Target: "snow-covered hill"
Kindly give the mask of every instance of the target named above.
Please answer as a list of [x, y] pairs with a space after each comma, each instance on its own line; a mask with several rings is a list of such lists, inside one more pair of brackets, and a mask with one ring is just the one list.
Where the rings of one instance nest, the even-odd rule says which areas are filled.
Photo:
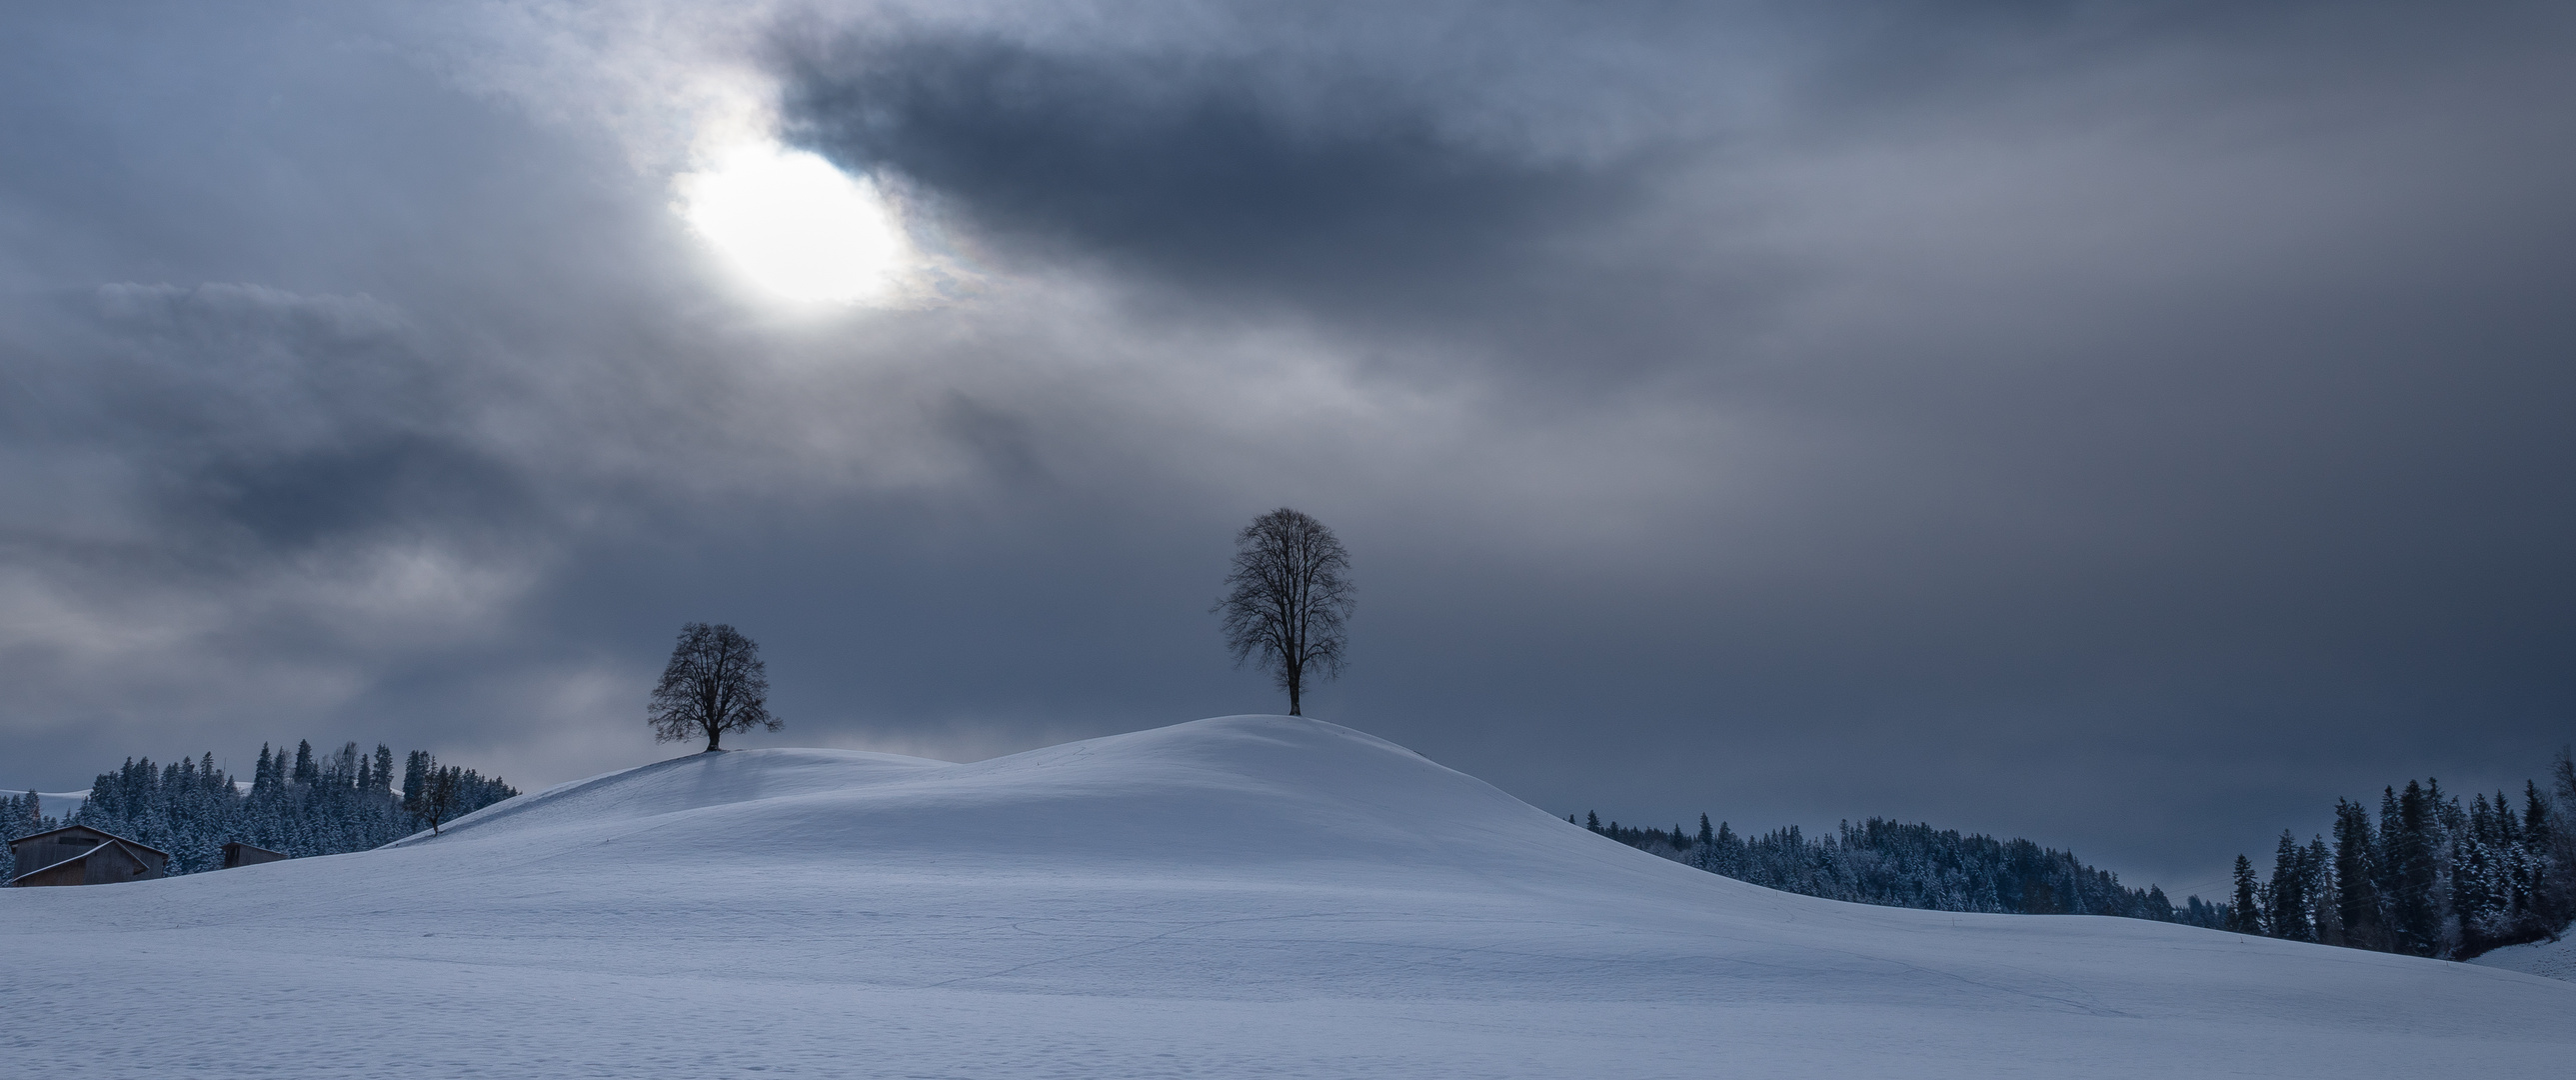
[[2576, 981], [2576, 935], [2553, 941], [2538, 942], [2495, 949], [2468, 962], [2473, 964], [2543, 976], [2561, 980]]
[[[79, 812], [89, 799], [91, 789], [84, 788], [76, 791], [58, 792], [31, 792], [39, 797], [40, 811], [44, 816], [57, 819], [66, 819]], [[27, 793], [29, 789], [0, 787], [0, 795], [11, 795]], [[249, 781], [235, 781], [236, 791], [246, 793], [253, 787]]]
[[89, 789], [67, 792], [33, 792], [29, 789], [17, 788], [0, 788], [0, 795], [16, 795], [31, 793], [38, 795], [41, 814], [49, 817], [64, 818], [76, 812], [88, 801]]
[[1392, 744], [1313, 720], [1231, 716], [963, 765], [837, 750], [760, 750], [685, 757], [521, 797], [390, 849], [121, 886], [0, 892], [0, 1055], [12, 1075], [1212, 1077], [2271, 1076], [2551, 1075], [2576, 1055], [2576, 986], [2521, 974], [2116, 919], [1956, 915], [1861, 907], [1772, 892], [1691, 870], [1594, 836]]

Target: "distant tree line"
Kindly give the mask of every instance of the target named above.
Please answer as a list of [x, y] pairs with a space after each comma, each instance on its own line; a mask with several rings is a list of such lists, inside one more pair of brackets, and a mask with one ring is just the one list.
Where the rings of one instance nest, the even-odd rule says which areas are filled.
[[2006, 840], [1878, 818], [1841, 824], [1835, 834], [1809, 838], [1795, 825], [1748, 838], [1702, 815], [1695, 835], [1677, 825], [1669, 831], [1601, 823], [1596, 814], [1587, 814], [1584, 826], [1599, 834], [1702, 870], [1788, 892], [1867, 904], [1958, 912], [2109, 915], [2219, 927], [2226, 918], [2225, 906], [2204, 903], [2194, 896], [2178, 909], [2157, 886], [2139, 889], [2122, 886], [2114, 874], [2083, 864], [2073, 853], [2048, 849], [2023, 839]]
[[[0, 796], [0, 839], [12, 839], [52, 829], [61, 825], [59, 819], [44, 814], [40, 796], [31, 790], [23, 795]], [[16, 876], [11, 852], [0, 848], [0, 883]]]
[[2317, 943], [2461, 960], [2500, 946], [2553, 938], [2576, 923], [2576, 760], [2563, 750], [2553, 766], [2551, 791], [2528, 781], [2519, 805], [2504, 792], [2474, 795], [2466, 805], [2431, 781], [2384, 789], [2377, 818], [2362, 804], [2338, 799], [2332, 840], [2321, 835], [2302, 845], [2285, 829], [2267, 881], [2243, 854], [2236, 858], [2233, 896], [2213, 903], [2192, 895], [2178, 907], [2157, 886], [2137, 890], [2063, 852], [2030, 843], [1879, 819], [1842, 823], [1834, 835], [1808, 838], [1795, 825], [1748, 838], [1702, 815], [1697, 833], [1604, 824], [1592, 813], [1581, 824], [1597, 834], [1700, 869], [1783, 891], [1861, 903], [1942, 911], [2125, 916]]
[[[298, 857], [371, 849], [518, 794], [499, 778], [439, 763], [424, 750], [406, 755], [397, 791], [392, 750], [381, 744], [368, 756], [352, 741], [336, 753], [316, 756], [309, 742], [300, 742], [293, 754], [263, 746], [247, 787], [216, 767], [211, 753], [163, 765], [137, 758], [95, 778], [85, 805], [64, 819], [45, 816], [36, 793], [0, 799], [0, 825], [11, 838], [67, 824], [87, 825], [170, 852], [169, 873], [176, 875], [220, 868], [222, 844], [239, 841]], [[0, 873], [18, 873], [6, 852], [0, 852]]]
[[2338, 799], [2331, 841], [2321, 834], [2302, 846], [2287, 829], [2280, 838], [2269, 879], [2259, 878], [2252, 859], [2237, 856], [2227, 930], [2421, 956], [2465, 959], [2501, 946], [2554, 938], [2576, 920], [2576, 761], [2563, 749], [2551, 770], [2551, 790], [2528, 780], [2519, 805], [2505, 792], [2475, 794], [2466, 806], [2432, 780], [2384, 789], [2375, 822], [2367, 806]]

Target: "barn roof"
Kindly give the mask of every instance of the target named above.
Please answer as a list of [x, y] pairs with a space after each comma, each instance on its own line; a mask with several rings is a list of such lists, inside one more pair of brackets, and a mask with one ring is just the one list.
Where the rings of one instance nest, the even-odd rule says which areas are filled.
[[131, 840], [92, 826], [73, 824], [16, 838], [8, 842], [13, 845], [73, 831], [84, 831], [97, 834], [134, 849], [153, 852], [167, 858], [169, 853], [160, 849]]
[[[86, 860], [111, 846], [122, 848], [150, 850], [158, 853], [158, 849], [153, 849], [102, 833], [110, 836], [110, 840], [106, 843], [89, 848], [78, 854], [49, 865], [32, 869], [11, 878], [9, 884], [14, 884], [29, 877]], [[148, 861], [141, 858], [129, 850], [127, 855], [139, 864], [149, 866]], [[35, 834], [39, 836], [50, 834]]]

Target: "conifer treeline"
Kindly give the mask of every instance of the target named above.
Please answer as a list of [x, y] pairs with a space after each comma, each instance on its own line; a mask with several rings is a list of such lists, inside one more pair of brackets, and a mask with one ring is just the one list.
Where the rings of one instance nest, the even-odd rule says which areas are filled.
[[2214, 903], [2192, 896], [2177, 908], [2159, 888], [2135, 889], [2065, 853], [2033, 844], [1880, 819], [1842, 824], [1835, 835], [1809, 839], [1795, 825], [1748, 839], [1702, 815], [1698, 832], [1625, 827], [1588, 814], [1584, 826], [1595, 833], [1710, 872], [1785, 891], [1854, 902], [1945, 911], [2116, 915], [2410, 955], [2465, 959], [2497, 947], [2553, 937], [2576, 923], [2576, 759], [2563, 749], [2552, 768], [2552, 791], [2528, 781], [2519, 805], [2504, 792], [2474, 795], [2466, 805], [2431, 781], [2384, 789], [2376, 821], [2363, 804], [2338, 799], [2331, 842], [2323, 834], [2302, 845], [2285, 829], [2267, 881], [2244, 855], [2236, 857], [2233, 897]]
[[[11, 838], [69, 823], [85, 825], [168, 851], [172, 875], [220, 868], [222, 844], [238, 841], [300, 857], [370, 849], [517, 794], [499, 778], [438, 763], [424, 750], [406, 755], [400, 791], [395, 790], [393, 752], [381, 744], [368, 756], [352, 741], [336, 753], [317, 757], [307, 740], [292, 755], [263, 746], [247, 789], [216, 767], [211, 753], [158, 766], [149, 759], [134, 759], [94, 780], [87, 803], [65, 819], [45, 817], [35, 793], [0, 800], [0, 824]], [[0, 874], [16, 875], [8, 853], [0, 850]]]
[[1709, 872], [1788, 892], [1868, 904], [1957, 912], [2110, 915], [2217, 926], [2225, 919], [2225, 906], [2202, 903], [2196, 896], [2178, 909], [2157, 886], [2141, 890], [2122, 886], [2114, 874], [2082, 864], [2074, 855], [2018, 839], [2010, 840], [1876, 818], [1854, 825], [1846, 820], [1834, 835], [1809, 838], [1795, 825], [1752, 837], [1739, 836], [1725, 823], [1713, 827], [1704, 813], [1697, 834], [1601, 824], [1597, 815], [1587, 815], [1586, 827], [1597, 833]]
[[[40, 795], [31, 791], [21, 795], [0, 796], [0, 840], [12, 839], [52, 829], [60, 824], [58, 820], [44, 814]], [[0, 849], [0, 882], [15, 876], [10, 861], [11, 853]]]
[[2466, 959], [2497, 947], [2553, 937], [2576, 920], [2576, 762], [2563, 750], [2552, 768], [2552, 791], [2528, 781], [2519, 806], [2504, 792], [2476, 794], [2466, 806], [2431, 781], [2384, 789], [2375, 823], [2367, 806], [2338, 799], [2331, 843], [2321, 834], [2302, 846], [2287, 829], [2281, 835], [2269, 880], [2259, 879], [2252, 859], [2238, 855], [2228, 930], [2412, 955]]

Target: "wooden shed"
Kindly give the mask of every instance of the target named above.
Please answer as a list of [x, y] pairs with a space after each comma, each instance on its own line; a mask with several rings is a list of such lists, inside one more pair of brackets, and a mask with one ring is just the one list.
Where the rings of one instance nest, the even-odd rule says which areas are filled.
[[11, 840], [12, 852], [20, 872], [6, 884], [13, 886], [46, 886], [102, 884], [164, 877], [169, 853], [86, 826], [74, 825]]
[[283, 853], [239, 842], [227, 842], [221, 846], [222, 855], [221, 868], [228, 869], [284, 860], [289, 857]]

